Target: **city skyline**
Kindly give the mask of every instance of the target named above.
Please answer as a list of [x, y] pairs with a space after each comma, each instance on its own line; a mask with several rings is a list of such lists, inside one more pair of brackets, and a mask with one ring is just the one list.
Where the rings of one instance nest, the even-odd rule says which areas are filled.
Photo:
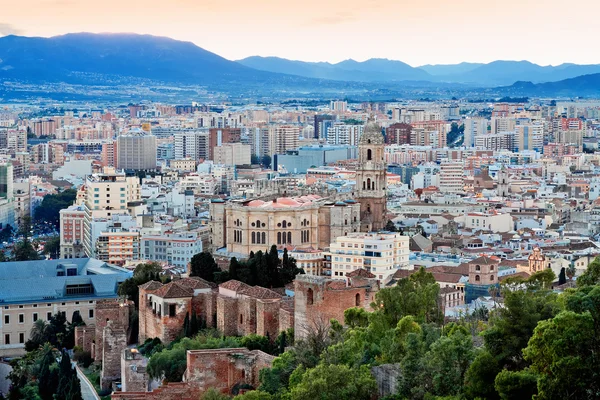
[[463, 62], [489, 62], [497, 60], [526, 60], [542, 65], [557, 65], [563, 63], [595, 64], [600, 62], [589, 49], [587, 42], [579, 39], [587, 33], [600, 6], [597, 2], [585, 2], [586, 13], [565, 13], [563, 5], [556, 0], [547, 1], [544, 7], [533, 1], [508, 0], [500, 4], [488, 4], [467, 0], [457, 5], [435, 0], [413, 4], [403, 1], [387, 4], [372, 1], [360, 2], [334, 0], [323, 4], [314, 0], [292, 3], [265, 0], [253, 3], [237, 1], [232, 2], [175, 0], [166, 7], [160, 2], [135, 0], [125, 3], [108, 0], [100, 7], [93, 7], [86, 2], [74, 0], [26, 0], [17, 4], [5, 4], [0, 22], [0, 35], [42, 36], [47, 37], [73, 32], [128, 32], [170, 37], [179, 40], [186, 40], [231, 60], [236, 60], [250, 56], [273, 56], [296, 60], [337, 62], [347, 59], [362, 61], [371, 58], [386, 58], [405, 62], [412, 66], [431, 64], [451, 64]]

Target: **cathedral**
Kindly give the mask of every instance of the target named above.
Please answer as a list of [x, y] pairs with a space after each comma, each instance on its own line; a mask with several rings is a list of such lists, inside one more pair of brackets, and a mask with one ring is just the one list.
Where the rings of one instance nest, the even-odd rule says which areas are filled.
[[369, 121], [366, 125], [359, 142], [359, 153], [358, 166], [356, 172], [356, 184], [354, 194], [355, 198], [360, 204], [360, 213], [361, 231], [368, 232], [383, 230], [387, 222], [386, 217], [387, 196], [386, 195], [386, 168], [384, 155], [385, 141], [380, 126], [373, 121]]

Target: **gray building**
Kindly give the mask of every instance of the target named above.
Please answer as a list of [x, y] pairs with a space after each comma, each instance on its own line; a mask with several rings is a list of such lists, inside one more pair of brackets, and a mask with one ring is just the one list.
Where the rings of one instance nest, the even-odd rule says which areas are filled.
[[341, 145], [317, 145], [313, 146], [307, 146], [301, 147], [295, 150], [290, 150], [283, 154], [278, 154], [274, 155], [273, 164], [273, 169], [277, 171], [282, 167], [290, 173], [306, 173], [307, 169], [313, 166], [317, 167], [326, 165], [330, 163], [342, 160], [353, 159], [357, 158], [357, 149], [355, 146]]
[[56, 313], [64, 313], [69, 322], [74, 312], [78, 310], [86, 325], [95, 324], [96, 301], [117, 298], [119, 284], [132, 276], [132, 272], [124, 268], [108, 264], [100, 260], [89, 258], [71, 259], [45, 260], [0, 263], [0, 356], [13, 356], [25, 354], [24, 347], [34, 323], [39, 319], [47, 321]]
[[156, 137], [142, 132], [133, 132], [117, 137], [117, 168], [127, 170], [151, 170], [156, 169], [157, 163], [157, 152]]

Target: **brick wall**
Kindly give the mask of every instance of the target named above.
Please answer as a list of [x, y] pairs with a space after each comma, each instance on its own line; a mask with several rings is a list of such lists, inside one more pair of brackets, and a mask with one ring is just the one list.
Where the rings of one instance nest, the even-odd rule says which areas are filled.
[[256, 334], [264, 336], [268, 336], [274, 341], [279, 333], [280, 301], [276, 300], [256, 300]]
[[296, 339], [301, 339], [306, 337], [307, 333], [318, 324], [328, 324], [331, 319], [335, 319], [342, 323], [344, 320], [344, 311], [349, 308], [357, 306], [357, 300], [359, 306], [364, 306], [365, 299], [367, 296], [367, 288], [363, 287], [355, 287], [331, 288], [330, 283], [340, 284], [322, 277], [308, 276], [304, 275], [296, 278], [294, 283], [295, 315], [294, 321], [295, 335]]
[[90, 352], [93, 358], [95, 357], [94, 350], [96, 328], [94, 324], [89, 325], [79, 326], [75, 327], [75, 345], [81, 347], [85, 351]]
[[238, 322], [240, 318], [238, 311], [237, 299], [219, 295], [217, 298], [217, 328], [223, 335], [227, 336], [238, 335]]
[[[95, 338], [97, 338], [95, 342], [95, 358], [98, 363], [102, 357], [103, 351], [103, 340], [99, 340], [99, 338], [103, 338], [104, 330], [110, 320], [112, 323], [113, 329], [119, 328], [127, 332], [129, 325], [129, 314], [133, 311], [134, 303], [130, 301], [123, 302], [119, 299], [112, 300], [108, 300], [98, 301], [96, 304], [96, 311]], [[125, 336], [124, 348], [127, 344], [127, 340]]]
[[107, 321], [106, 325], [103, 331], [102, 340], [102, 360], [101, 383], [102, 389], [110, 389], [113, 381], [121, 379], [121, 356], [122, 352], [127, 346], [127, 331], [112, 321]]

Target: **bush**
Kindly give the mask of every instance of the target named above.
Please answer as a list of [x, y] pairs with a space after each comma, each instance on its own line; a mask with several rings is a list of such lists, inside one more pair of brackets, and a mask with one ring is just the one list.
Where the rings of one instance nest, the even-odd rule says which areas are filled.
[[91, 355], [92, 354], [88, 351], [79, 350], [74, 352], [73, 356], [73, 360], [80, 364], [85, 368], [87, 368], [91, 365], [94, 360]]

